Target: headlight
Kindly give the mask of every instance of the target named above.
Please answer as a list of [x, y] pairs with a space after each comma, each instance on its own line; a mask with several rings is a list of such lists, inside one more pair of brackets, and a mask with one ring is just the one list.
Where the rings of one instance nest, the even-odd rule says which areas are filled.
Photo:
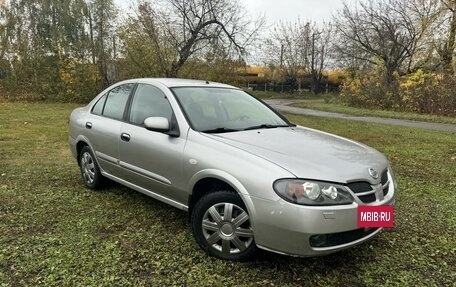
[[338, 205], [351, 204], [354, 200], [351, 195], [344, 186], [336, 184], [330, 183], [297, 179], [282, 179], [276, 181], [273, 186], [274, 190], [279, 196], [288, 201], [296, 204], [321, 206], [330, 205]]

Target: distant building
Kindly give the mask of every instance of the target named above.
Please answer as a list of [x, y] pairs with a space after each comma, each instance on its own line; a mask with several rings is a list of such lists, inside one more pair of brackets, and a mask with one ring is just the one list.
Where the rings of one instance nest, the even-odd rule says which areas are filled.
[[270, 81], [271, 72], [269, 68], [265, 67], [255, 66], [245, 66], [244, 68], [240, 68], [237, 72], [237, 76], [240, 78], [241, 82], [243, 82], [246, 84], [257, 84], [264, 83]]
[[[286, 72], [281, 67], [271, 68], [264, 66], [248, 66], [248, 65], [241, 68], [238, 68], [236, 72], [237, 76], [237, 82], [242, 84], [245, 88], [256, 90], [290, 91], [310, 90], [311, 88], [312, 78], [310, 72], [300, 68], [296, 73], [294, 79], [286, 75]], [[344, 73], [338, 70], [327, 70], [323, 72], [323, 79], [320, 83], [320, 89], [327, 91], [332, 91], [337, 90], [341, 83], [344, 76]]]

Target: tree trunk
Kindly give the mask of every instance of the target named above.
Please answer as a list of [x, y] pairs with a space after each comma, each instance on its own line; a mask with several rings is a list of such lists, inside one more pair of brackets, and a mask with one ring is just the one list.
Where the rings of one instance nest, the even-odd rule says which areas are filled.
[[92, 12], [90, 11], [88, 12], [89, 22], [89, 26], [90, 40], [91, 48], [92, 64], [95, 64], [96, 62], [96, 55], [94, 39], [93, 29], [93, 25]]
[[179, 59], [175, 62], [173, 62], [171, 67], [167, 73], [167, 77], [175, 78], [177, 77], [179, 72], [188, 59], [191, 55], [192, 54], [191, 50], [195, 43], [196, 43], [196, 39], [198, 31], [197, 32], [193, 32], [191, 37], [187, 40], [186, 44], [180, 49], [179, 54]]
[[455, 47], [456, 31], [456, 3], [452, 13], [450, 28], [449, 34], [448, 36], [447, 43], [445, 43], [444, 50], [442, 56], [441, 55], [443, 68], [445, 73], [450, 74], [454, 74], [453, 63], [453, 56]]

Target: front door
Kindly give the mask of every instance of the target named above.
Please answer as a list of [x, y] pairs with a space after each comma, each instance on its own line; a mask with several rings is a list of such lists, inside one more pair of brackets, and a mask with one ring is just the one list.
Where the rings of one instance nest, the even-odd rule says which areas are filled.
[[186, 203], [188, 195], [184, 191], [179, 189], [177, 184], [182, 177], [182, 156], [185, 143], [185, 136], [175, 137], [170, 136], [164, 133], [151, 131], [147, 130], [144, 126], [144, 120], [148, 117], [162, 117], [167, 118], [170, 123], [173, 116], [173, 111], [165, 95], [160, 89], [148, 84], [139, 84], [132, 100], [127, 122], [122, 124], [119, 145], [119, 149], [120, 165], [124, 173], [123, 178], [130, 182], [140, 186], [154, 193], [159, 194], [180, 203]]

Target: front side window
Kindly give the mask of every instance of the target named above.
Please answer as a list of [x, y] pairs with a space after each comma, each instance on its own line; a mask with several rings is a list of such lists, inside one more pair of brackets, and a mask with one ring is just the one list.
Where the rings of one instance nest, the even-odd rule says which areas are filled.
[[173, 113], [170, 105], [166, 97], [161, 90], [153, 86], [145, 84], [139, 84], [137, 88], [132, 102], [130, 115], [129, 120], [132, 123], [140, 125], [144, 124], [144, 120], [149, 117], [162, 117], [167, 118], [170, 122]]
[[129, 96], [133, 88], [134, 84], [125, 84], [117, 87], [111, 90], [108, 94], [103, 112], [104, 116], [120, 120], [122, 120], [126, 104]]

